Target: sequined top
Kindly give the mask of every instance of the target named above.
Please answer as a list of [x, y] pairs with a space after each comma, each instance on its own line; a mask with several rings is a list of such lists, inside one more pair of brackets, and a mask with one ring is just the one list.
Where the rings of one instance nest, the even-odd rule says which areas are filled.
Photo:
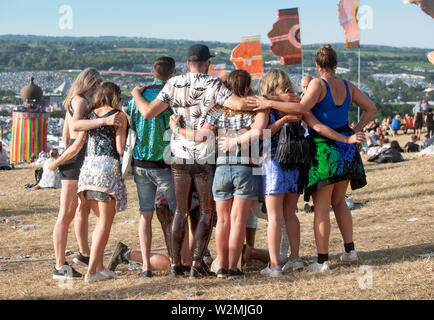
[[208, 113], [204, 121], [210, 124], [219, 129], [223, 128], [235, 130], [239, 130], [245, 128], [250, 127], [253, 122], [255, 112], [244, 112], [236, 111], [220, 106], [214, 106]]
[[[127, 196], [127, 192], [124, 180], [122, 179], [120, 157], [116, 148], [116, 129], [111, 126], [102, 126], [88, 131], [88, 139], [85, 159], [81, 168], [78, 184], [78, 193], [88, 190], [102, 192], [107, 194], [115, 198], [117, 203], [117, 212], [126, 208]], [[94, 119], [101, 118], [92, 110], [87, 119]], [[101, 117], [108, 117], [120, 111], [118, 110], [112, 110]]]
[[[172, 114], [170, 107], [152, 119], [145, 119], [136, 106], [133, 98], [129, 102], [127, 113], [132, 115], [132, 128], [137, 132], [135, 146], [133, 152], [133, 159], [143, 161], [163, 162], [164, 156], [170, 149], [170, 136], [165, 137], [165, 132], [170, 129], [170, 117]], [[149, 102], [153, 101], [157, 96], [164, 86], [164, 82], [159, 80], [154, 82], [144, 90], [143, 97]]]
[[[119, 155], [116, 148], [116, 128], [112, 126], [102, 126], [88, 131], [88, 143], [87, 147], [86, 156], [107, 156], [112, 157], [118, 160], [120, 159]], [[113, 110], [100, 117], [92, 110], [87, 118], [91, 120], [110, 116], [121, 111], [117, 110]]]

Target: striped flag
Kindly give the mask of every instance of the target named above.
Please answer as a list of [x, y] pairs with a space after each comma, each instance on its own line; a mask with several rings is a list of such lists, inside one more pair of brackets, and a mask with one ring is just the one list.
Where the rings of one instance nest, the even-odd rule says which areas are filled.
[[297, 7], [291, 9], [284, 9], [278, 10], [277, 15], [278, 20], [275, 24], [274, 22], [272, 30], [267, 34], [272, 44], [270, 49], [274, 55], [281, 57], [281, 65], [285, 65], [302, 64], [302, 54], [301, 50], [302, 48], [300, 31], [299, 16]]
[[232, 61], [237, 69], [241, 69], [246, 71], [250, 73], [252, 79], [258, 79], [262, 77], [263, 73], [263, 64], [261, 48], [260, 40], [260, 36], [259, 35], [255, 36], [251, 36], [241, 37], [241, 43], [234, 48], [231, 55], [230, 61]]
[[345, 48], [360, 48], [360, 32], [358, 22], [358, 14], [359, 0], [340, 0], [338, 7], [338, 12], [339, 20], [340, 24], [345, 31], [346, 40], [345, 44]]
[[226, 76], [226, 64], [224, 63], [220, 64], [211, 64], [209, 68], [208, 74], [212, 76], [217, 77], [223, 80], [225, 80]]

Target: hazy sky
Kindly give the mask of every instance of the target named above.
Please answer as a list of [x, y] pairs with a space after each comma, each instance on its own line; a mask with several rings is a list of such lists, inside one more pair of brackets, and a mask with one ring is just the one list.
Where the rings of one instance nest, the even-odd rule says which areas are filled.
[[[338, 0], [271, 0], [267, 1], [223, 0], [213, 1], [201, 0], [167, 0], [163, 1], [133, 0], [116, 1], [112, 0], [18, 0], [10, 1], [0, 0], [0, 34], [25, 34], [59, 36], [98, 36], [105, 35], [151, 37], [169, 39], [179, 39], [230, 42], [239, 42], [241, 36], [260, 35], [262, 43], [269, 43], [267, 35], [276, 19], [276, 13], [278, 9], [298, 7], [300, 11], [301, 35], [303, 44], [345, 42], [344, 32], [338, 21], [337, 6]], [[361, 0], [359, 4], [372, 7], [372, 29], [361, 30], [361, 44], [370, 44], [427, 48], [434, 48], [434, 20], [415, 5], [403, 5], [402, 0]], [[61, 29], [58, 22], [64, 14], [58, 13], [62, 4], [72, 7], [72, 29]]]

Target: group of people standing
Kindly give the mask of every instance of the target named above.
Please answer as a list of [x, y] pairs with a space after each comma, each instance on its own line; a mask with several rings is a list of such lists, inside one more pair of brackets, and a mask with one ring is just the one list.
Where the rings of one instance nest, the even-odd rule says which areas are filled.
[[[349, 82], [336, 77], [337, 55], [330, 45], [322, 46], [317, 53], [316, 62], [320, 77], [311, 80], [302, 99], [295, 95], [289, 76], [281, 69], [271, 69], [261, 80], [259, 97], [254, 95], [249, 74], [242, 70], [234, 70], [224, 82], [218, 78], [208, 75], [211, 55], [206, 45], [193, 45], [188, 52], [189, 73], [175, 76], [175, 61], [169, 57], [161, 57], [154, 62], [154, 82], [149, 86], [134, 88], [126, 113], [122, 112], [119, 87], [113, 83], [103, 82], [96, 69], [87, 69], [78, 76], [65, 101], [67, 112], [64, 131], [64, 140], [68, 146], [64, 153], [50, 165], [52, 169], [58, 168], [62, 177], [61, 205], [53, 236], [56, 258], [53, 278], [82, 278], [80, 274], [64, 260], [68, 227], [75, 215], [75, 231], [81, 252], [73, 261], [88, 266], [85, 282], [106, 280], [115, 277], [116, 264], [132, 259], [143, 263], [139, 277], [152, 277], [152, 268], [168, 268], [170, 276], [183, 276], [187, 271], [191, 278], [214, 275], [204, 262], [215, 221], [216, 225], [215, 240], [218, 259], [217, 278], [237, 278], [245, 276], [238, 266], [246, 236], [246, 226], [254, 201], [265, 201], [268, 221], [267, 227], [269, 263], [261, 275], [277, 277], [282, 275], [279, 252], [284, 221], [292, 252], [283, 269], [297, 269], [304, 266], [299, 254], [300, 238], [300, 224], [296, 215], [296, 207], [299, 196], [304, 193], [307, 202], [312, 195], [315, 211], [314, 227], [318, 258], [307, 270], [328, 271], [328, 248], [330, 229], [329, 209], [332, 205], [344, 242], [345, 251], [341, 261], [358, 261], [353, 240], [352, 216], [345, 202], [345, 193], [350, 182], [353, 190], [367, 185], [364, 170], [356, 144], [365, 141], [362, 130], [376, 113], [376, 108], [366, 95]], [[126, 189], [122, 178], [120, 158], [124, 152], [128, 124], [136, 133], [132, 166], [139, 199], [140, 213], [139, 231], [140, 251], [133, 251], [120, 242], [117, 246], [107, 269], [103, 263], [103, 255], [115, 213], [125, 207]], [[163, 228], [169, 256], [151, 254], [153, 214], [155, 210]], [[355, 128], [348, 127], [348, 111], [351, 101], [361, 107], [364, 112]], [[92, 249], [88, 244], [88, 216], [91, 208], [98, 218], [92, 241]], [[189, 216], [195, 220], [190, 247], [187, 240]], [[297, 136], [302, 120], [308, 125], [309, 137]], [[156, 201], [156, 195], [166, 204], [164, 215]], [[198, 203], [197, 210], [193, 210], [194, 198]], [[168, 128], [172, 133], [169, 139]]]

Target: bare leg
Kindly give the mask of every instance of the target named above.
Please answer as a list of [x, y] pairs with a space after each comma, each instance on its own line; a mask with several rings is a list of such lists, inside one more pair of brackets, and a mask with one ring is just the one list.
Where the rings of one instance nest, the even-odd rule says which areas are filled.
[[56, 259], [56, 267], [61, 268], [65, 263], [65, 252], [67, 243], [68, 231], [70, 224], [73, 220], [78, 203], [77, 192], [77, 188], [78, 180], [62, 180], [62, 186], [60, 200], [60, 205], [58, 218], [54, 227], [53, 234], [53, 241]]
[[80, 253], [86, 256], [90, 256], [90, 250], [88, 238], [88, 222], [90, 211], [90, 207], [89, 202], [85, 200], [80, 202], [80, 204], [77, 209], [75, 216], [74, 223], [74, 227], [75, 233], [79, 248]]
[[247, 200], [236, 197], [234, 197], [233, 203], [230, 216], [230, 224], [229, 247], [229, 270], [237, 270], [237, 267], [242, 251], [245, 237], [247, 218], [254, 200]]
[[255, 243], [256, 228], [246, 228], [246, 244], [251, 247], [253, 248]]
[[268, 240], [268, 244], [270, 259], [270, 269], [273, 269], [279, 266], [279, 257], [281, 238], [281, 227], [283, 215], [283, 203], [285, 194], [278, 194], [274, 195], [266, 195], [265, 200], [267, 208], [268, 222], [267, 230]]
[[88, 270], [88, 274], [94, 274], [99, 271], [103, 270], [103, 258], [104, 250], [108, 240], [110, 234], [111, 228], [116, 211], [116, 201], [114, 200], [107, 202], [102, 202], [91, 200], [90, 203], [91, 206], [98, 218], [94, 233], [89, 264]]
[[334, 185], [329, 185], [320, 189], [313, 193], [312, 197], [313, 199], [315, 215], [314, 220], [314, 231], [317, 249], [317, 252], [323, 254], [327, 254], [328, 250], [330, 231], [330, 213], [331, 197]]
[[349, 243], [353, 242], [353, 230], [352, 217], [351, 212], [346, 203], [345, 199], [345, 195], [349, 182], [350, 181], [342, 181], [334, 185], [332, 196], [332, 201], [331, 203], [333, 207], [336, 219], [338, 225], [344, 241], [344, 243]]
[[290, 193], [286, 193], [285, 195], [283, 209], [284, 207], [283, 215], [284, 221], [285, 219], [286, 230], [288, 237], [290, 245], [291, 251], [291, 260], [293, 261], [299, 258], [300, 236], [300, 223], [295, 213], [298, 199], [300, 195]]
[[152, 225], [153, 211], [147, 212], [140, 212], [139, 233], [140, 244], [142, 255], [143, 267], [143, 271], [151, 271], [150, 254], [151, 256], [152, 233]]
[[[161, 254], [155, 253], [151, 253], [150, 256], [150, 264], [152, 268], [152, 269], [161, 270], [168, 270], [170, 265], [170, 261], [169, 257]], [[143, 260], [142, 253], [143, 252], [134, 250], [135, 251], [131, 251], [130, 256], [130, 260], [136, 262], [143, 263]]]
[[216, 248], [219, 259], [220, 267], [227, 270], [229, 266], [229, 238], [231, 225], [231, 221], [230, 217], [233, 199], [222, 201], [216, 201], [217, 216], [218, 215], [215, 234]]

